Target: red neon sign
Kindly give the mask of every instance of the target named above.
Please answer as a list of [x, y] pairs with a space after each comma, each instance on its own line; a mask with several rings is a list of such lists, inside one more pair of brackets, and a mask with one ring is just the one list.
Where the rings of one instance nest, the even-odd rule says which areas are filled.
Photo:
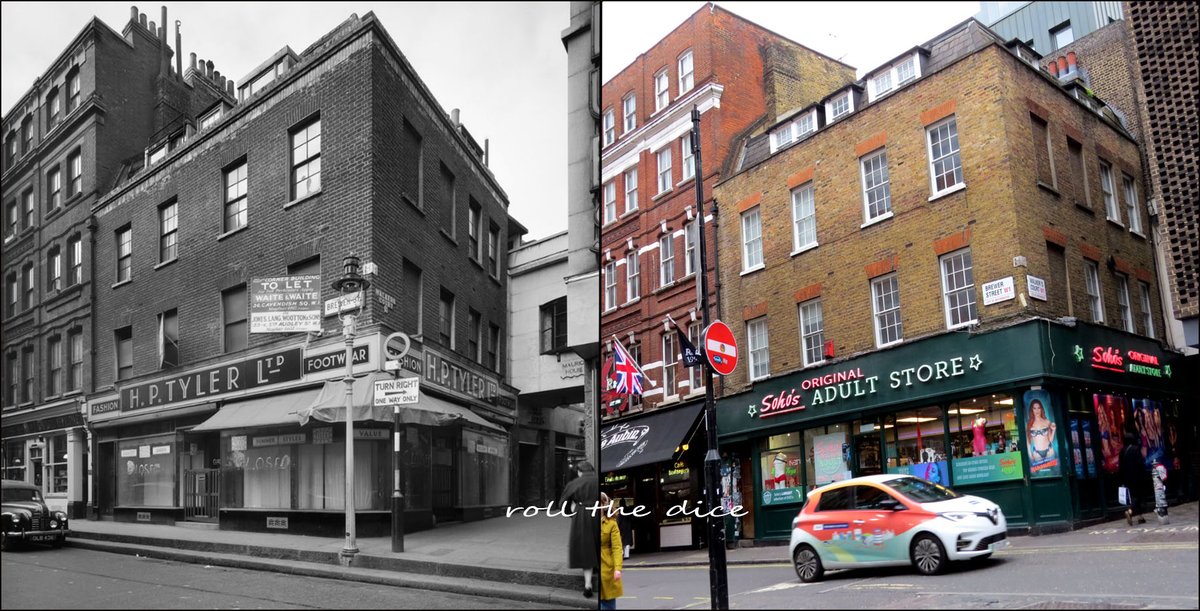
[[1092, 367], [1120, 373], [1124, 373], [1124, 360], [1120, 351], [1112, 347], [1104, 347], [1096, 346], [1092, 352]]

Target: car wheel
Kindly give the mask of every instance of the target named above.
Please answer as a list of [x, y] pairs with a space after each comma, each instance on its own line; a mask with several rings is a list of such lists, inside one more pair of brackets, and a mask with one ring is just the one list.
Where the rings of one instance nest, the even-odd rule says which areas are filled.
[[912, 544], [910, 552], [913, 565], [922, 575], [934, 575], [943, 571], [947, 563], [947, 557], [944, 547], [937, 537], [930, 534], [924, 533], [916, 537]]
[[795, 571], [802, 582], [809, 583], [819, 580], [823, 575], [824, 569], [818, 553], [810, 546], [806, 544], [797, 547], [794, 553], [793, 558]]

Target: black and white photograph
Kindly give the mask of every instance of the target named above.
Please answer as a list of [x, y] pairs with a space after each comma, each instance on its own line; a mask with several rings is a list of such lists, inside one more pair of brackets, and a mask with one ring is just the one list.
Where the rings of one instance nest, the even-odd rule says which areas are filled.
[[599, 55], [597, 2], [503, 3], [3, 3], [3, 314], [2, 318], [3, 608], [596, 608], [599, 519], [589, 520], [598, 497], [594, 404], [598, 396], [599, 253], [596, 203]]

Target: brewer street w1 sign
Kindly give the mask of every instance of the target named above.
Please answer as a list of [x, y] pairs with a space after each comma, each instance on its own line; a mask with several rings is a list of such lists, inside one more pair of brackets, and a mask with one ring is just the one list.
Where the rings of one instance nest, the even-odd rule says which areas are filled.
[[736, 368], [738, 357], [736, 342], [731, 329], [724, 323], [718, 320], [712, 323], [703, 333], [703, 349], [713, 370], [720, 375], [728, 375]]
[[374, 383], [374, 406], [388, 406], [419, 403], [419, 385], [420, 379], [415, 377], [390, 380], [379, 380]]

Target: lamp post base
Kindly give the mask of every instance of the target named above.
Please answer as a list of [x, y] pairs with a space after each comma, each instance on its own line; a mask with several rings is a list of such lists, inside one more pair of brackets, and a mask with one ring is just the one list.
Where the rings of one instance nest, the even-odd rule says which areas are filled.
[[359, 552], [358, 548], [345, 548], [339, 551], [339, 565], [348, 567], [352, 565], [354, 559]]

